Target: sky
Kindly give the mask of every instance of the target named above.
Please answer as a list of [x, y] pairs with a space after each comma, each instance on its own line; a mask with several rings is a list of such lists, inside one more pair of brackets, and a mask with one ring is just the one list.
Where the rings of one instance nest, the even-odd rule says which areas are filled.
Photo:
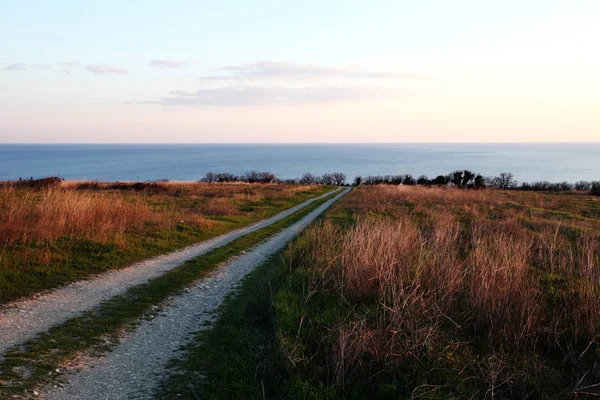
[[0, 143], [249, 143], [572, 142], [600, 142], [600, 0], [509, 0], [492, 2], [471, 0], [371, 1], [339, 0], [161, 1], [0, 0]]

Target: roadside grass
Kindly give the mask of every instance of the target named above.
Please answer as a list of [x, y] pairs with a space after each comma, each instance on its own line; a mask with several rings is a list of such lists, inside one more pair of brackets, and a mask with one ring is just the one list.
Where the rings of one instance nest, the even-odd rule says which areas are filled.
[[367, 187], [356, 189], [326, 212], [323, 222], [310, 226], [284, 254], [285, 280], [272, 295], [279, 345], [275, 352], [284, 364], [281, 398], [299, 399], [498, 398], [591, 398], [600, 396], [599, 336], [600, 330], [600, 202], [586, 195], [457, 190], [449, 189]]
[[339, 193], [334, 192], [291, 215], [269, 226], [240, 237], [227, 245], [213, 250], [170, 271], [158, 278], [128, 290], [125, 294], [114, 297], [94, 309], [51, 329], [32, 340], [8, 350], [0, 362], [0, 397], [23, 394], [27, 390], [40, 386], [52, 381], [60, 381], [60, 377], [54, 371], [83, 351], [104, 351], [119, 340], [120, 333], [125, 329], [132, 329], [142, 317], [151, 317], [157, 306], [170, 297], [179, 293], [191, 284], [215, 269], [222, 263], [261, 242], [281, 230], [299, 220], [316, 208]]
[[275, 214], [331, 189], [325, 186], [302, 186], [267, 184], [225, 184], [179, 183], [128, 184], [120, 183], [76, 182], [66, 181], [57, 186], [42, 188], [16, 188], [6, 184], [0, 187], [0, 304], [85, 278], [91, 275], [126, 266], [138, 261], [211, 238]]

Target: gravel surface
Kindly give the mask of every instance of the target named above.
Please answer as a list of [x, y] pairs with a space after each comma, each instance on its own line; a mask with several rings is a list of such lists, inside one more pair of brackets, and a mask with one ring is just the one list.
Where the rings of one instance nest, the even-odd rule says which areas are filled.
[[195, 333], [202, 329], [207, 329], [204, 325], [224, 299], [248, 273], [266, 261], [268, 257], [282, 248], [298, 233], [330, 206], [334, 202], [350, 190], [349, 188], [310, 213], [301, 220], [265, 241], [241, 256], [234, 259], [207, 277], [189, 288], [181, 295], [173, 298], [165, 303], [161, 312], [151, 320], [142, 322], [135, 331], [125, 337], [122, 343], [105, 356], [91, 360], [83, 370], [67, 372], [63, 377], [69, 381], [64, 388], [48, 388], [40, 393], [44, 399], [143, 399], [152, 398], [153, 393], [161, 379], [168, 372], [167, 365], [169, 361], [179, 355], [181, 346], [189, 342]]
[[272, 224], [307, 206], [316, 200], [332, 193], [328, 193], [304, 202], [272, 217], [208, 240], [162, 256], [155, 257], [122, 269], [110, 271], [96, 276], [90, 279], [76, 282], [47, 293], [41, 294], [30, 298], [0, 306], [0, 357], [8, 348], [21, 343], [52, 327], [96, 306], [114, 296], [125, 293], [131, 287], [145, 283], [184, 263], [215, 248], [223, 246], [242, 236]]

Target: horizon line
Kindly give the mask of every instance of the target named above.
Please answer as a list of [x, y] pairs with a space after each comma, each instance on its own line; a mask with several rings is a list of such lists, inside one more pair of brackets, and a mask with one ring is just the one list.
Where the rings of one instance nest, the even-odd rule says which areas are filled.
[[0, 146], [5, 145], [388, 145], [392, 144], [397, 145], [418, 145], [431, 144], [440, 145], [447, 144], [451, 145], [458, 144], [494, 145], [515, 144], [600, 144], [600, 140], [596, 141], [539, 141], [499, 142], [469, 142], [465, 141], [447, 142], [0, 142]]

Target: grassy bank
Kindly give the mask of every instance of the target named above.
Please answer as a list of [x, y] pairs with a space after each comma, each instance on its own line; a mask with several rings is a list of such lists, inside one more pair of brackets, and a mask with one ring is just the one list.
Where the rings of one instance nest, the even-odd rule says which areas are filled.
[[0, 187], [0, 304], [47, 289], [111, 269], [125, 266], [137, 261], [207, 239], [267, 217], [331, 189], [324, 186], [302, 186], [271, 184], [140, 183], [136, 184], [120, 183], [70, 182], [66, 181], [40, 187], [29, 187], [7, 184]]
[[188, 285], [201, 278], [214, 269], [221, 263], [259, 243], [275, 233], [299, 220], [313, 210], [336, 194], [333, 194], [315, 202], [294, 214], [266, 227], [239, 238], [227, 245], [213, 250], [200, 257], [192, 260], [156, 279], [131, 289], [123, 295], [117, 296], [88, 312], [48, 331], [38, 337], [8, 351], [0, 364], [0, 397], [23, 393], [27, 389], [53, 379], [55, 369], [70, 361], [83, 350], [92, 349], [99, 352], [118, 340], [119, 334], [125, 329], [131, 328], [143, 316], [153, 312], [153, 306], [158, 305], [170, 296], [178, 293]]
[[464, 191], [446, 188], [374, 187], [356, 189], [334, 206], [323, 223], [309, 228], [286, 254], [288, 277], [274, 298], [282, 357], [289, 375], [283, 398], [557, 398], [599, 395], [600, 376], [598, 339], [600, 334], [600, 199], [580, 194], [560, 194], [490, 191]]

